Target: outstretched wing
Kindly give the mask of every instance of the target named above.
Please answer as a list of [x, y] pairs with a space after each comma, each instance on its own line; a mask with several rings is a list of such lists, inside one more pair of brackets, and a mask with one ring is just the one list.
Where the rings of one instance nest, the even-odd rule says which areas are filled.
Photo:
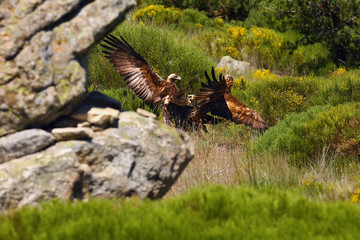
[[243, 103], [236, 98], [230, 93], [226, 93], [225, 95], [225, 99], [227, 106], [232, 114], [232, 121], [238, 124], [244, 123], [244, 124], [253, 128], [253, 129], [264, 130], [268, 129], [269, 127], [261, 116], [255, 111], [254, 110]]
[[265, 130], [269, 127], [258, 113], [249, 107], [244, 104], [233, 96], [227, 86], [225, 78], [221, 73], [219, 77], [219, 80], [217, 80], [214, 72], [214, 68], [212, 68], [212, 76], [213, 80], [211, 80], [205, 70], [205, 75], [209, 83], [207, 84], [202, 83], [202, 88], [199, 93], [195, 98], [198, 102], [197, 107], [199, 113], [205, 113], [209, 111], [214, 115], [219, 116], [232, 121], [238, 124], [242, 123], [255, 129]]
[[129, 87], [143, 100], [155, 103], [159, 102], [161, 99], [160, 95], [167, 83], [159, 76], [155, 72], [152, 68], [143, 57], [139, 54], [120, 36], [121, 40], [109, 34], [105, 40], [103, 41], [109, 45], [100, 44], [104, 48], [103, 52], [113, 65], [115, 69], [120, 75], [124, 77], [124, 80]]
[[205, 70], [205, 76], [207, 80], [207, 84], [201, 82], [202, 87], [199, 94], [194, 97], [194, 99], [197, 104], [197, 109], [200, 116], [208, 112], [211, 112], [211, 114], [216, 115], [222, 117], [226, 119], [232, 119], [232, 114], [228, 108], [224, 97], [227, 88], [225, 78], [220, 73], [219, 82], [216, 78], [214, 68], [212, 68], [212, 76], [213, 80], [211, 80], [209, 76]]

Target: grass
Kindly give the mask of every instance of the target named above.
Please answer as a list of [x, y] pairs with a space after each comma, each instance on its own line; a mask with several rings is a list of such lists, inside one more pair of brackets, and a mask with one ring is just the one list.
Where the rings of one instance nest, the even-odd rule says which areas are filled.
[[258, 133], [241, 125], [237, 125], [229, 123], [225, 123], [209, 129], [207, 133], [190, 133], [195, 145], [195, 156], [171, 189], [166, 197], [175, 197], [195, 187], [199, 187], [208, 184], [221, 184], [225, 185], [236, 186], [244, 184], [255, 188], [270, 187], [286, 190], [294, 190], [299, 191], [311, 198], [335, 201], [340, 199], [349, 201], [352, 195], [356, 189], [360, 188], [360, 166], [357, 158], [347, 158], [337, 154], [330, 153], [326, 147], [315, 157], [311, 159], [311, 163], [307, 162], [300, 166], [295, 163], [289, 154], [282, 152], [271, 154], [268, 152], [251, 151], [250, 146], [256, 139], [260, 140], [263, 138]]
[[[356, 171], [360, 169], [358, 161], [357, 147], [360, 140], [356, 136], [356, 118], [352, 127], [350, 116], [357, 105], [346, 107], [349, 102], [360, 102], [359, 90], [360, 86], [359, 70], [348, 71], [341, 69], [325, 76], [277, 76], [267, 71], [260, 71], [257, 76], [250, 74], [243, 77], [245, 84], [234, 85], [233, 94], [246, 104], [256, 110], [272, 127], [262, 135], [250, 130], [244, 126], [226, 123], [208, 127], [208, 132], [189, 132], [195, 144], [196, 155], [167, 196], [174, 197], [192, 188], [214, 183], [234, 186], [245, 184], [256, 187], [270, 186], [286, 190], [298, 189], [310, 197], [330, 200], [349, 199], [356, 189], [360, 188], [360, 176]], [[196, 93], [199, 83], [204, 80], [203, 71], [209, 70], [213, 64], [212, 57], [198, 49], [197, 38], [192, 36], [193, 32], [185, 33], [180, 30], [174, 30], [173, 26], [151, 24], [147, 25], [127, 22], [119, 27], [112, 33], [116, 36], [122, 35], [151, 64], [160, 75], [164, 77], [171, 72], [177, 72], [185, 81], [179, 86], [184, 93]], [[160, 117], [160, 112], [157, 106], [143, 102], [125, 87], [121, 79], [101, 53], [101, 49], [98, 45], [93, 50], [91, 57], [89, 78], [93, 89], [97, 89], [122, 102], [124, 110], [134, 110], [142, 108], [155, 113]], [[342, 134], [330, 133], [322, 134], [322, 126], [328, 126]], [[336, 106], [342, 111], [326, 111]], [[336, 121], [338, 117], [343, 118], [340, 125]], [[356, 153], [351, 156], [345, 155], [350, 151]], [[344, 148], [343, 154], [336, 149]], [[327, 123], [328, 118], [333, 119], [332, 123]], [[194, 14], [195, 18], [204, 17]]]
[[244, 186], [239, 187], [211, 186], [210, 187], [198, 188], [179, 197], [160, 201], [141, 201], [137, 199], [115, 200], [91, 200], [87, 203], [81, 202], [74, 203], [55, 201], [43, 204], [39, 207], [26, 207], [17, 211], [0, 216], [0, 239], [23, 240], [37, 239], [56, 240], [84, 239], [88, 240], [95, 239], [226, 239], [352, 239], [358, 238], [360, 217], [360, 205], [353, 204], [341, 201], [337, 202], [329, 202], [309, 200], [299, 193], [293, 192], [287, 192], [269, 187], [255, 189]]

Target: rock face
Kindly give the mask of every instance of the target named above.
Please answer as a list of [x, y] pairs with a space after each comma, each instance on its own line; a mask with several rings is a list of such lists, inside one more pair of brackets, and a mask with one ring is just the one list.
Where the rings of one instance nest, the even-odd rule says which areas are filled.
[[55, 197], [63, 199], [86, 199], [90, 196], [110, 198], [122, 196], [131, 196], [135, 195], [141, 197], [158, 198], [164, 195], [194, 155], [194, 150], [187, 135], [152, 118], [146, 118], [134, 112], [122, 112], [119, 116], [117, 128], [109, 128], [95, 134], [91, 141], [81, 140], [61, 141], [42, 151], [0, 164], [0, 208], [5, 209], [10, 207], [14, 208]]
[[56, 141], [53, 135], [41, 129], [30, 129], [19, 132], [0, 138], [0, 163], [19, 157], [36, 152], [51, 145]]
[[189, 138], [186, 134], [157, 121], [155, 115], [139, 109], [140, 114], [132, 112], [122, 112], [120, 103], [98, 92], [86, 93], [86, 74], [89, 49], [120, 22], [128, 10], [135, 4], [135, 0], [53, 0], [1, 0], [0, 5], [0, 209], [16, 208], [28, 204], [35, 204], [40, 201], [53, 198], [68, 199], [86, 199], [90, 197], [101, 197], [108, 198], [137, 195], [142, 198], [159, 198], [165, 194], [195, 154]]
[[119, 23], [131, 7], [135, 5], [135, 0], [59, 0], [55, 1], [47, 0], [26, 0], [22, 1], [2, 0], [0, 4], [0, 130], [0, 136], [20, 130], [29, 125], [36, 126], [46, 125], [61, 115], [69, 112], [74, 103], [78, 102], [85, 97], [86, 89], [86, 74], [88, 58], [90, 48]]
[[247, 73], [251, 71], [251, 67], [249, 62], [239, 61], [234, 59], [229, 56], [223, 56], [217, 66], [217, 68], [222, 68], [226, 67], [228, 72], [236, 76], [237, 75], [241, 75]]

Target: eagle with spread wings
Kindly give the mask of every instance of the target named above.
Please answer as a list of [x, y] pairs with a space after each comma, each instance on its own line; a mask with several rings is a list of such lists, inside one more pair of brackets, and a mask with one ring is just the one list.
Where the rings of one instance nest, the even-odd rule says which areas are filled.
[[231, 90], [234, 82], [234, 78], [230, 75], [225, 75], [220, 74], [218, 81], [215, 75], [214, 68], [212, 68], [212, 76], [213, 80], [211, 80], [209, 76], [205, 70], [205, 76], [208, 82], [207, 84], [201, 83], [202, 87], [199, 94], [194, 97], [194, 99], [196, 102], [196, 108], [192, 111], [192, 116], [201, 116], [207, 112], [211, 112], [212, 115], [221, 117], [232, 121], [237, 124], [244, 124], [258, 130], [262, 131], [268, 129], [269, 127], [261, 116], [255, 111], [240, 101], [232, 95]]
[[[232, 76], [228, 75], [224, 76], [220, 75], [218, 82], [212, 67], [212, 81], [205, 70], [205, 75], [209, 84], [202, 83], [202, 88], [199, 94], [193, 97], [195, 103], [193, 106], [187, 105], [188, 100], [183, 100], [175, 81], [181, 79], [177, 74], [171, 73], [165, 81], [160, 77], [140, 54], [138, 54], [120, 35], [120, 39], [110, 35], [104, 41], [108, 45], [100, 44], [104, 48], [103, 52], [118, 73], [123, 76], [126, 85], [134, 91], [136, 95], [145, 101], [153, 103], [160, 103], [163, 118], [165, 123], [180, 128], [187, 126], [200, 126], [205, 123], [211, 123], [215, 124], [223, 120], [213, 117], [218, 116], [232, 121], [238, 124], [243, 123], [255, 129], [264, 130], [268, 128], [268, 126], [258, 113], [249, 107], [242, 103], [231, 94], [231, 89], [234, 80]], [[210, 111], [213, 116], [208, 114]]]
[[188, 101], [181, 98], [179, 89], [175, 82], [177, 80], [182, 80], [177, 74], [173, 73], [168, 76], [167, 80], [163, 80], [153, 69], [143, 57], [139, 54], [126, 42], [124, 38], [119, 39], [109, 34], [106, 39], [102, 40], [108, 45], [102, 44], [100, 45], [104, 48], [103, 52], [115, 69], [124, 79], [123, 79], [128, 87], [132, 89], [136, 95], [145, 101], [153, 103], [160, 103], [163, 116], [165, 122], [171, 125], [171, 116], [167, 108], [175, 109], [183, 115], [188, 115], [184, 112], [189, 112], [191, 108], [185, 107]]

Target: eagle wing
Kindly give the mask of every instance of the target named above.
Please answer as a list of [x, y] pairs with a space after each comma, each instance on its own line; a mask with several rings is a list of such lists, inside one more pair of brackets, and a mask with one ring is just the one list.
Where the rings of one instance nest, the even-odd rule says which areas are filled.
[[243, 103], [236, 98], [230, 93], [226, 93], [225, 96], [225, 100], [228, 108], [232, 114], [232, 121], [238, 124], [244, 123], [244, 124], [253, 128], [254, 129], [265, 130], [269, 128], [269, 127], [261, 116], [255, 111], [254, 110]]
[[211, 80], [209, 76], [205, 70], [205, 76], [207, 80], [207, 84], [201, 83], [202, 87], [199, 94], [194, 97], [194, 99], [196, 102], [198, 113], [201, 116], [207, 112], [211, 112], [211, 114], [216, 115], [222, 117], [226, 119], [232, 119], [232, 114], [228, 108], [224, 96], [226, 92], [226, 82], [224, 77], [220, 73], [219, 82], [216, 78], [214, 68], [212, 68], [212, 76], [213, 80]]
[[133, 90], [141, 99], [151, 102], [156, 103], [161, 100], [162, 93], [167, 87], [168, 83], [161, 78], [152, 68], [143, 57], [139, 54], [120, 36], [121, 40], [109, 34], [105, 40], [103, 41], [109, 45], [100, 44], [104, 48], [103, 52], [112, 64], [117, 72], [122, 76], [123, 76], [127, 86]]
[[258, 113], [243, 103], [233, 96], [227, 86], [225, 78], [221, 73], [219, 77], [219, 80], [217, 80], [214, 72], [214, 68], [212, 68], [212, 76], [213, 80], [211, 80], [205, 70], [205, 75], [208, 81], [208, 84], [202, 83], [202, 88], [199, 94], [194, 98], [197, 100], [198, 104], [197, 103], [198, 112], [203, 113], [210, 111], [214, 115], [219, 116], [232, 121], [238, 124], [242, 123], [255, 129], [265, 130], [269, 127]]

